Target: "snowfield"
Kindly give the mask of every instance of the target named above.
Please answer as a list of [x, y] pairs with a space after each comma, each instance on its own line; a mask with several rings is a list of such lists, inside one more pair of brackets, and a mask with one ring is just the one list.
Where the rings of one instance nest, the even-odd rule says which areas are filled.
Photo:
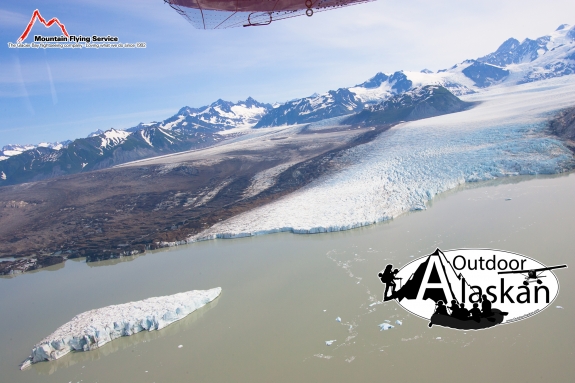
[[[279, 200], [219, 223], [184, 242], [216, 238], [231, 238], [285, 231], [297, 233], [313, 233], [344, 230], [371, 224], [395, 217], [407, 211], [427, 208], [425, 203], [436, 195], [464, 183], [516, 175], [561, 173], [574, 167], [574, 157], [561, 141], [545, 133], [547, 119], [560, 109], [575, 105], [575, 75], [561, 77], [519, 85], [502, 84], [461, 98], [467, 101], [479, 103], [474, 108], [461, 112], [397, 125], [371, 142], [348, 150], [338, 161], [347, 166], [341, 171], [321, 177], [298, 191]], [[178, 243], [164, 243], [169, 246]]]

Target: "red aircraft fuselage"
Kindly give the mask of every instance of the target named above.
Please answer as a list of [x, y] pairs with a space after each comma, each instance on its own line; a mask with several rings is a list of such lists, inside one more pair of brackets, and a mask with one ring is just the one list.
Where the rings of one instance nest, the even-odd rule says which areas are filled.
[[[354, 0], [308, 0], [307, 5], [305, 0], [169, 0], [168, 2], [174, 5], [205, 10], [236, 12], [266, 12], [289, 11], [301, 10], [306, 8], [327, 7], [336, 7], [358, 2], [364, 2], [366, 1]], [[307, 6], [311, 3], [311, 6]]]
[[311, 16], [315, 13], [373, 1], [375, 0], [163, 0], [198, 29], [217, 29], [247, 26], [269, 25], [273, 21], [295, 17], [303, 15]]

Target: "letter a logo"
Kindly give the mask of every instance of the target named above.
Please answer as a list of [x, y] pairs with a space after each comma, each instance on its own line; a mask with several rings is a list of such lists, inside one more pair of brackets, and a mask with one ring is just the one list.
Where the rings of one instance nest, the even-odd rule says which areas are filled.
[[426, 294], [428, 289], [442, 289], [445, 299], [444, 303], [448, 299], [453, 299], [450, 287], [444, 270], [438, 257], [430, 257], [419, 289], [418, 294], [416, 299], [421, 300], [427, 298], [428, 294]]

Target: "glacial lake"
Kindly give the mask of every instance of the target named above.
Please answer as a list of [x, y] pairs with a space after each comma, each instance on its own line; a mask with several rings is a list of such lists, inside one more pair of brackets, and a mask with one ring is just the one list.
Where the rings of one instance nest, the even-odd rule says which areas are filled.
[[[350, 382], [355, 381], [424, 382], [532, 382], [537, 381], [572, 382], [574, 377], [575, 319], [575, 174], [557, 176], [517, 177], [467, 185], [439, 196], [430, 203], [427, 210], [408, 213], [392, 221], [350, 231], [312, 235], [275, 234], [241, 239], [208, 241], [119, 260], [88, 264], [80, 260], [11, 278], [0, 278], [0, 382]], [[483, 331], [457, 331], [439, 327], [427, 328], [427, 321], [411, 315], [393, 302], [369, 307], [376, 300], [381, 300], [383, 287], [376, 274], [390, 262], [397, 268], [418, 257], [432, 252], [438, 247], [445, 250], [459, 248], [493, 248], [525, 254], [547, 265], [568, 264], [570, 268], [556, 271], [561, 287], [558, 298], [546, 310], [529, 319]], [[116, 340], [95, 351], [72, 353], [56, 361], [39, 363], [22, 372], [18, 366], [30, 353], [31, 347], [81, 311], [195, 289], [206, 289], [222, 286], [222, 295], [210, 304], [161, 331], [147, 332]], [[403, 325], [381, 332], [378, 323], [401, 320]], [[330, 347], [324, 343], [329, 340], [336, 340]]]

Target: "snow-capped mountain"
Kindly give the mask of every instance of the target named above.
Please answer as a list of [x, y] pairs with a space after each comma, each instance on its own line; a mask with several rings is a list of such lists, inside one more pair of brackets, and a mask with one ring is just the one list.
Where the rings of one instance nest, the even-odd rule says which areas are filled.
[[342, 88], [335, 91], [328, 91], [327, 93], [318, 95], [316, 94], [305, 98], [293, 100], [272, 109], [265, 114], [253, 128], [258, 128], [270, 126], [287, 125], [312, 122], [343, 115], [349, 114], [360, 111], [363, 107], [363, 103], [355, 97], [355, 95], [347, 89]]
[[7, 154], [0, 157], [0, 185], [5, 185], [43, 179], [61, 175], [99, 169], [134, 160], [203, 147], [212, 145], [224, 139], [219, 133], [234, 128], [249, 129], [273, 106], [257, 102], [251, 97], [246, 100], [235, 103], [220, 100], [201, 108], [184, 107], [175, 115], [161, 122], [141, 123], [135, 127], [125, 130], [110, 129], [105, 131], [99, 130], [90, 134], [85, 138], [59, 143], [20, 146], [16, 145], [9, 145], [5, 147]]
[[198, 108], [192, 108], [188, 106], [182, 108], [173, 116], [161, 122], [157, 122], [146, 124], [141, 123], [136, 127], [128, 129], [128, 131], [136, 131], [144, 128], [155, 127], [167, 130], [178, 130], [182, 129], [189, 130], [194, 129], [198, 131], [210, 131], [210, 132], [240, 128], [249, 128], [255, 125], [268, 111], [272, 109], [272, 105], [258, 102], [249, 96], [245, 101], [239, 101], [235, 103], [219, 99], [210, 105]]
[[97, 130], [91, 133], [87, 136], [88, 138], [91, 137], [97, 136], [105, 132], [105, 131], [101, 129], [97, 129]]
[[359, 113], [351, 116], [341, 122], [343, 124], [387, 124], [405, 121], [416, 120], [446, 114], [458, 112], [472, 105], [471, 103], [464, 102], [455, 96], [444, 87], [437, 85], [429, 85], [416, 88], [393, 96], [386, 100], [374, 105], [370, 105]]
[[[504, 82], [510, 82], [518, 84], [548, 78], [563, 76], [575, 73], [575, 26], [571, 27], [567, 24], [563, 24], [551, 34], [534, 40], [526, 38], [522, 43], [513, 38], [508, 39], [494, 52], [474, 60], [466, 60], [447, 69], [440, 70], [434, 73], [428, 70], [424, 70], [420, 72], [401, 71], [405, 78], [400, 81], [402, 91], [416, 87], [433, 84], [443, 86], [455, 95], [459, 96], [480, 91], [484, 88]], [[363, 83], [349, 89], [358, 98], [365, 102], [374, 101], [380, 101], [397, 93], [397, 85], [393, 83], [393, 78], [398, 72], [388, 77], [386, 74], [380, 73]]]
[[39, 147], [42, 148], [48, 148], [56, 150], [59, 150], [66, 147], [71, 141], [69, 140], [65, 140], [67, 141], [49, 143], [47, 142], [40, 143], [36, 145], [31, 144], [23, 145], [12, 144], [6, 145], [0, 151], [0, 161], [6, 160], [10, 157], [21, 154], [26, 151], [35, 149]]
[[343, 88], [323, 94], [290, 101], [268, 112], [255, 127], [272, 126], [310, 122], [357, 112], [369, 104], [377, 103], [412, 89], [428, 85], [439, 85], [457, 96], [479, 92], [488, 87], [508, 82], [517, 84], [566, 75], [575, 73], [575, 27], [564, 24], [551, 34], [535, 39], [526, 39], [521, 43], [513, 38], [508, 39], [494, 52], [474, 60], [466, 60], [449, 68], [435, 72], [425, 69], [419, 72], [399, 71], [391, 74], [379, 73], [365, 82], [349, 88]]

